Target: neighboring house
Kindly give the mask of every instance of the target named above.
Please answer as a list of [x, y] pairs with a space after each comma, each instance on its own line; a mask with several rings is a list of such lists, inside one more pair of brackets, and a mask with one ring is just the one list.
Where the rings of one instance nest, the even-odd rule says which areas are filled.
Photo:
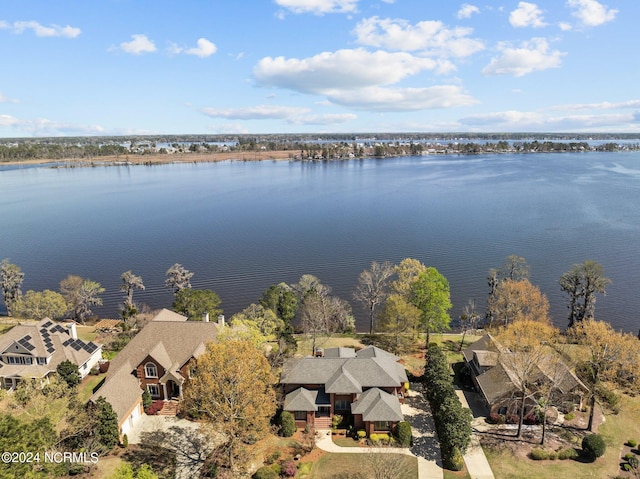
[[400, 405], [404, 402], [404, 393], [408, 380], [404, 367], [398, 363], [399, 357], [373, 346], [356, 351], [350, 348], [333, 348], [325, 350], [323, 357], [308, 357], [290, 360], [285, 363], [280, 382], [284, 388], [284, 410], [293, 412], [297, 428], [312, 427], [318, 429], [330, 428], [333, 415], [340, 415], [356, 429], [363, 429], [369, 435], [375, 432], [393, 432], [398, 422], [404, 420]]
[[[511, 370], [509, 356], [514, 354], [504, 347], [490, 334], [486, 334], [477, 341], [466, 348], [463, 352], [465, 362], [471, 374], [475, 388], [481, 395], [491, 414], [508, 415], [519, 415], [519, 383], [518, 376]], [[556, 352], [549, 348], [549, 355], [535, 365], [530, 382], [535, 385], [543, 386], [552, 384], [557, 394], [561, 396], [565, 403], [581, 405], [584, 397], [588, 392], [587, 388], [565, 364], [558, 357]], [[535, 404], [530, 399], [525, 405], [525, 416], [530, 413]]]
[[58, 323], [46, 318], [36, 323], [28, 324], [19, 324], [0, 337], [0, 387], [9, 390], [13, 390], [19, 381], [25, 379], [38, 379], [44, 382], [48, 381], [48, 376], [56, 371], [57, 366], [67, 359], [78, 366], [81, 376], [85, 377], [102, 357], [102, 345], [81, 340], [77, 336], [75, 323]]
[[94, 394], [91, 399], [96, 401], [101, 395], [111, 404], [118, 417], [121, 436], [127, 434], [142, 414], [142, 392], [147, 389], [153, 400], [182, 400], [183, 386], [189, 377], [192, 362], [206, 350], [206, 343], [216, 340], [219, 324], [207, 321], [187, 321], [186, 317], [168, 310], [163, 309], [122, 349], [110, 363], [106, 378], [103, 384]]

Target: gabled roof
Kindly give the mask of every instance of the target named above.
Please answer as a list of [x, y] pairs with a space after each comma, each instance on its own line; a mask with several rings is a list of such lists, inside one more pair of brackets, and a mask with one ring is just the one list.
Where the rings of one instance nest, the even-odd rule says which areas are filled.
[[[72, 338], [68, 327], [46, 318], [36, 323], [26, 324], [18, 324], [6, 333], [0, 336], [0, 354], [9, 353], [32, 357], [34, 364], [8, 364], [0, 361], [0, 376], [9, 377], [43, 377], [55, 370], [60, 363], [66, 360], [80, 366], [95, 354], [101, 354], [102, 344]], [[49, 358], [48, 364], [42, 365], [37, 364], [36, 357]]]
[[338, 369], [325, 385], [325, 389], [327, 393], [345, 394], [354, 393], [362, 393], [362, 387], [343, 365], [339, 370]]
[[[149, 355], [161, 363], [165, 369], [170, 367], [173, 363], [177, 362], [182, 366], [192, 357], [196, 357], [205, 351], [201, 344], [216, 340], [218, 327], [215, 323], [196, 321], [162, 321], [154, 319], [146, 324], [142, 329], [116, 356], [111, 362], [110, 371], [113, 366], [117, 370], [123, 363], [130, 362], [134, 369]], [[165, 313], [159, 313], [164, 317]]]
[[364, 421], [390, 421], [394, 422], [403, 420], [403, 416], [398, 398], [378, 388], [373, 388], [362, 393], [357, 401], [351, 404], [351, 410], [352, 414], [361, 414]]
[[397, 362], [397, 357], [378, 348], [370, 347], [357, 352], [355, 357], [323, 357], [315, 358], [311, 357], [289, 360], [284, 364], [281, 380], [281, 384], [303, 385], [307, 384], [324, 385], [328, 393], [345, 394], [358, 393], [367, 388], [376, 387], [400, 387], [408, 380], [404, 367]]
[[165, 373], [159, 380], [160, 384], [166, 384], [167, 380], [172, 380], [181, 386], [184, 382], [185, 378], [179, 371], [181, 366], [177, 361], [173, 365], [166, 369]]
[[180, 314], [170, 310], [164, 308], [150, 321], [172, 321], [183, 322], [188, 320], [188, 318]]
[[134, 369], [130, 362], [126, 362], [118, 369], [113, 371], [110, 366], [107, 378], [97, 392], [93, 394], [90, 400], [94, 402], [100, 397], [104, 397], [111, 405], [118, 418], [119, 426], [134, 406], [141, 400], [142, 392], [139, 381], [132, 373]]
[[302, 387], [293, 391], [286, 395], [283, 408], [286, 411], [317, 411], [318, 407], [316, 404], [316, 399], [318, 395], [318, 391], [309, 390]]
[[[465, 360], [470, 364], [475, 358], [479, 365], [485, 368], [480, 374], [472, 367], [472, 373], [476, 376], [476, 380], [486, 401], [491, 405], [499, 399], [509, 396], [519, 389], [521, 380], [515, 371], [520, 368], [518, 364], [528, 360], [526, 357], [511, 352], [500, 344], [493, 336], [488, 333], [464, 350]], [[549, 347], [549, 354], [532, 366], [528, 380], [533, 383], [554, 381], [555, 385], [563, 394], [576, 390], [587, 391], [586, 387], [561, 360], [553, 349]]]
[[325, 349], [324, 353], [324, 357], [329, 358], [340, 358], [355, 357], [356, 353], [353, 348], [343, 347], [337, 347], [335, 348], [329, 348]]

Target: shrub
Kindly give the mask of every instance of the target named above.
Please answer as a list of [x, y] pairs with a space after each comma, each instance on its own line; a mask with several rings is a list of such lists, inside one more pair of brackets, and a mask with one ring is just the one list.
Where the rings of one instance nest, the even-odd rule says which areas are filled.
[[160, 400], [156, 400], [151, 403], [151, 404], [145, 411], [147, 415], [155, 415], [160, 411], [161, 411], [164, 406], [164, 401]]
[[589, 460], [594, 461], [605, 453], [606, 445], [603, 439], [600, 435], [596, 434], [592, 434], [584, 437], [582, 441], [582, 448], [584, 456]]
[[529, 455], [530, 458], [534, 460], [544, 460], [549, 459], [549, 452], [544, 449], [538, 447], [534, 447], [531, 451]]
[[128, 436], [129, 435], [125, 434], [123, 435], [122, 446], [125, 448], [127, 448], [129, 443]]
[[343, 419], [343, 417], [342, 416], [338, 414], [334, 414], [333, 418], [332, 419], [332, 427], [334, 430], [338, 428], [338, 426], [342, 423]]
[[273, 453], [266, 457], [265, 462], [268, 464], [272, 464], [276, 461], [278, 460], [281, 455], [281, 451], [277, 450], [273, 452]]
[[370, 434], [369, 439], [373, 445], [378, 443], [380, 439], [378, 434], [375, 433], [371, 433], [373, 434]]
[[378, 441], [382, 443], [383, 444], [387, 444], [390, 442], [390, 438], [389, 434], [385, 433], [382, 433], [377, 435], [378, 437]]
[[148, 390], [145, 389], [142, 394], [142, 400], [143, 408], [144, 410], [148, 409], [151, 405], [153, 401], [151, 396]]
[[627, 472], [631, 472], [632, 470], [632, 466], [628, 463], [624, 463], [622, 466], [623, 469]]
[[278, 479], [278, 474], [270, 467], [268, 466], [264, 466], [260, 468], [252, 475], [253, 479]]
[[622, 458], [628, 461], [631, 458], [635, 457], [635, 455], [631, 453], [628, 453]]
[[464, 467], [464, 459], [462, 454], [458, 448], [454, 447], [450, 456], [444, 459], [444, 468], [454, 471], [461, 471]]
[[280, 435], [284, 437], [291, 437], [296, 432], [296, 428], [295, 421], [293, 414], [287, 411], [282, 411], [279, 416]]
[[295, 477], [297, 474], [297, 466], [295, 462], [290, 460], [282, 464], [282, 468], [281, 473], [282, 476], [292, 478], [290, 477]]
[[633, 439], [629, 439], [627, 442], [627, 445], [631, 447], [636, 447], [637, 445], [637, 441]]
[[558, 452], [558, 459], [562, 460], [573, 459], [577, 459], [579, 455], [575, 448], [571, 447], [566, 447], [568, 448], [562, 449]]
[[634, 469], [638, 469], [639, 464], [639, 460], [638, 459], [636, 456], [633, 456], [627, 459], [627, 460], [630, 466]]
[[565, 416], [564, 417], [566, 421], [570, 421], [574, 419], [575, 417], [575, 413], [573, 412], [572, 412], [565, 414]]
[[400, 447], [408, 447], [411, 445], [412, 433], [412, 429], [410, 424], [406, 420], [398, 423], [396, 434], [397, 440]]
[[358, 430], [357, 433], [357, 437], [358, 439], [362, 439], [366, 438], [366, 432], [363, 430]]

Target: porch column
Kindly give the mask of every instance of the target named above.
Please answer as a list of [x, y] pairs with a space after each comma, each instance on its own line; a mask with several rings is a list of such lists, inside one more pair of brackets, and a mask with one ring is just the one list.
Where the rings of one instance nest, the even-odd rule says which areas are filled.
[[168, 397], [167, 392], [166, 383], [162, 384], [164, 396], [163, 399], [166, 401]]

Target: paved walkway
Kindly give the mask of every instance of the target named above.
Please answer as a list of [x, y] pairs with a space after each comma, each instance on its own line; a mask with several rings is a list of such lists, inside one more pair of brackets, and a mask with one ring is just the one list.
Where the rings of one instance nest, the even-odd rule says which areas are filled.
[[[464, 407], [471, 409], [474, 417], [472, 425], [474, 431], [467, 451], [464, 456], [464, 460], [471, 479], [494, 479], [494, 475], [487, 460], [478, 438], [476, 431], [485, 426], [484, 418], [480, 410], [476, 405], [471, 397], [467, 398], [467, 395], [471, 396], [471, 394], [456, 388], [456, 393]], [[468, 404], [471, 403], [473, 407]]]
[[403, 448], [381, 447], [377, 448], [367, 447], [342, 447], [335, 444], [332, 439], [330, 431], [318, 431], [319, 438], [316, 443], [317, 447], [328, 452], [337, 453], [396, 453], [416, 457], [418, 462], [418, 479], [443, 479], [443, 473], [441, 462], [439, 445], [429, 407], [420, 390], [413, 388], [421, 388], [420, 384], [411, 384], [412, 389], [408, 393], [406, 404], [402, 405], [402, 411], [406, 420], [412, 425], [413, 443], [412, 448]]

